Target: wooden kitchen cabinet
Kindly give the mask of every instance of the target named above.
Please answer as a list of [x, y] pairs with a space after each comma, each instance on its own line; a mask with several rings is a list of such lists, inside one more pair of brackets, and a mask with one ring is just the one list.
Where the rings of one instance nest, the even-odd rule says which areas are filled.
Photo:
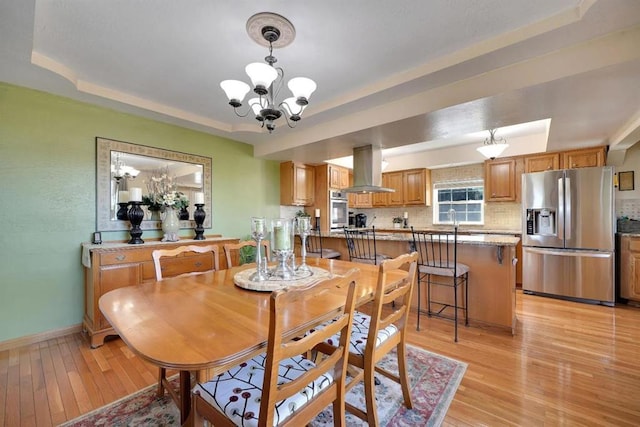
[[372, 208], [372, 193], [349, 193], [348, 202], [349, 208]]
[[372, 203], [374, 207], [380, 207], [418, 205], [429, 206], [431, 201], [430, 192], [431, 185], [430, 178], [430, 170], [423, 168], [413, 169], [390, 172], [382, 174], [382, 183], [383, 187], [394, 189], [396, 192], [388, 193], [374, 193]]
[[629, 236], [623, 235], [620, 240], [620, 297], [630, 300], [640, 302], [640, 235], [636, 236]]
[[282, 205], [299, 206], [312, 206], [314, 203], [314, 182], [315, 172], [314, 167], [300, 163], [290, 162], [284, 162], [280, 164], [280, 202]]
[[516, 201], [517, 197], [516, 186], [516, 160], [512, 158], [485, 160], [485, 201], [489, 202], [502, 201]]
[[328, 165], [329, 173], [329, 188], [334, 189], [341, 189], [349, 187], [349, 169], [334, 165]]
[[[83, 244], [84, 283], [85, 297], [84, 308], [83, 329], [88, 335], [91, 347], [95, 348], [102, 345], [106, 336], [117, 334], [101, 313], [98, 303], [101, 296], [110, 291], [122, 287], [139, 285], [144, 282], [155, 281], [155, 271], [151, 253], [157, 249], [173, 249], [183, 245], [219, 245], [219, 263], [220, 269], [226, 269], [227, 265], [222, 246], [226, 243], [236, 243], [240, 240], [236, 238], [225, 238], [217, 236], [207, 236], [205, 240], [195, 240], [187, 239], [176, 242], [149, 241], [139, 245], [130, 245], [126, 243], [106, 243], [102, 245]], [[175, 259], [168, 268], [175, 274], [196, 271], [206, 271], [214, 268], [209, 254], [188, 253]]]
[[552, 170], [556, 170], [560, 169], [560, 154], [556, 152], [557, 153], [544, 153], [533, 155], [528, 156], [524, 157], [525, 171], [527, 173], [545, 171]]
[[428, 206], [431, 204], [430, 189], [431, 185], [430, 178], [430, 170], [423, 168], [403, 171], [403, 191], [404, 205], [417, 205]]
[[561, 153], [562, 156], [561, 167], [565, 169], [588, 167], [605, 166], [606, 157], [606, 147], [596, 147], [594, 148], [566, 151]]

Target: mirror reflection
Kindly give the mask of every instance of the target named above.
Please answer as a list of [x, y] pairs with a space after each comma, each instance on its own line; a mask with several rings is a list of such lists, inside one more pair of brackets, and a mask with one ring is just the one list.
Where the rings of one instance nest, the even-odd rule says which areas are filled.
[[160, 220], [164, 195], [173, 193], [179, 195], [183, 201], [181, 205], [188, 204], [180, 213], [180, 220], [186, 220], [193, 219], [194, 203], [198, 201], [198, 193], [203, 193], [203, 165], [176, 161], [170, 161], [116, 151], [111, 151], [111, 191], [110, 220], [126, 220], [126, 212], [123, 217], [121, 207], [126, 205], [130, 198], [129, 188], [142, 188], [143, 209], [145, 213], [145, 220]]
[[127, 217], [127, 211], [132, 195], [138, 200], [142, 199], [142, 207], [145, 213], [141, 226], [142, 230], [160, 229], [163, 206], [173, 206], [180, 211], [180, 228], [193, 228], [195, 224], [193, 217], [196, 203], [202, 204], [206, 215], [203, 228], [211, 228], [211, 158], [96, 137], [96, 157], [97, 205], [96, 214], [97, 231], [129, 230], [130, 224]]

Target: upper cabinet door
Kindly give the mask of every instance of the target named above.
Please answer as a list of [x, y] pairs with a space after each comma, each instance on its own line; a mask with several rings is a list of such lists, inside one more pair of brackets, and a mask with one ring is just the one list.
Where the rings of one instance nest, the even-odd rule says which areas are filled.
[[516, 187], [515, 183], [516, 167], [516, 163], [514, 159], [499, 159], [495, 160], [489, 160], [485, 161], [485, 201], [516, 201]]
[[403, 172], [403, 189], [404, 205], [430, 205], [430, 189], [431, 185], [430, 180], [430, 171], [423, 168], [421, 169], [407, 170]]
[[394, 189], [396, 191], [392, 193], [387, 193], [387, 206], [401, 206], [404, 204], [403, 171], [396, 171], [383, 174], [383, 185], [388, 188]]
[[336, 189], [341, 189], [345, 188], [349, 186], [349, 170], [345, 168], [333, 165], [329, 165], [329, 188]]
[[566, 169], [588, 167], [605, 166], [605, 147], [597, 147], [595, 148], [567, 151], [562, 153], [562, 168]]
[[280, 164], [280, 202], [282, 205], [303, 206], [309, 206], [313, 205], [314, 199], [315, 172], [313, 167], [300, 163], [284, 162]]
[[560, 169], [560, 157], [559, 153], [546, 153], [542, 154], [534, 155], [530, 156], [526, 156], [524, 160], [525, 164], [525, 172], [528, 173], [545, 171], [552, 170], [556, 170]]

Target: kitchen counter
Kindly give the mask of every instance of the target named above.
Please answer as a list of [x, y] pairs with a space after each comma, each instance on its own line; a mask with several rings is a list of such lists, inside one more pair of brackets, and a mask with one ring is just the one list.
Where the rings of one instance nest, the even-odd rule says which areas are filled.
[[[458, 234], [458, 240], [459, 244], [464, 245], [497, 246], [516, 246], [521, 238], [509, 235], [476, 234], [472, 235]], [[376, 241], [413, 241], [413, 237], [410, 232], [406, 233], [394, 231], [392, 232], [380, 231], [376, 230]], [[341, 231], [337, 232], [332, 232], [326, 237], [339, 238], [345, 239], [344, 232]]]
[[[515, 335], [516, 318], [515, 313], [517, 254], [517, 248], [520, 238], [510, 233], [497, 235], [487, 234], [469, 235], [459, 234], [458, 261], [469, 266], [469, 312], [470, 326], [486, 324], [505, 328]], [[410, 232], [400, 232], [396, 229], [391, 229], [387, 232], [376, 228], [376, 249], [378, 254], [396, 257], [411, 250], [412, 236]], [[349, 256], [344, 231], [335, 231], [323, 235], [323, 248], [333, 249], [341, 253], [341, 259], [349, 260]], [[434, 288], [437, 300], [452, 300], [451, 289], [442, 287]], [[417, 292], [414, 292], [412, 306], [417, 307]], [[424, 300], [420, 307], [426, 307]], [[422, 292], [423, 298], [428, 293]], [[424, 280], [421, 286], [426, 286]]]

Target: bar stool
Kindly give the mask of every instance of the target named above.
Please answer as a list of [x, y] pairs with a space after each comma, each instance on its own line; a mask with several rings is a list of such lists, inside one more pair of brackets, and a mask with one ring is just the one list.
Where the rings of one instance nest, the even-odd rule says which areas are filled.
[[[323, 248], [323, 240], [321, 232], [319, 229], [312, 229], [306, 239], [306, 256], [312, 258], [320, 258], [333, 259], [340, 258], [341, 253], [335, 250], [327, 248]], [[299, 234], [297, 238], [301, 241]]]
[[[421, 300], [421, 284], [426, 281], [427, 287], [427, 315], [449, 319], [454, 321], [454, 341], [458, 342], [458, 312], [463, 311], [466, 327], [468, 323], [468, 280], [469, 266], [457, 262], [457, 246], [458, 228], [456, 224], [453, 231], [416, 231], [412, 229], [414, 249], [419, 253], [418, 266], [418, 305], [417, 330], [420, 330]], [[439, 301], [432, 298], [432, 286], [452, 288], [453, 292], [453, 301], [448, 299]], [[459, 289], [461, 289], [464, 303], [460, 305], [460, 296]], [[434, 310], [431, 305], [435, 305]]]
[[364, 229], [360, 228], [356, 229], [351, 229], [345, 228], [344, 230], [350, 261], [369, 264], [379, 265], [381, 261], [391, 258], [389, 256], [377, 253], [375, 233], [375, 227], [371, 227], [370, 229]]

